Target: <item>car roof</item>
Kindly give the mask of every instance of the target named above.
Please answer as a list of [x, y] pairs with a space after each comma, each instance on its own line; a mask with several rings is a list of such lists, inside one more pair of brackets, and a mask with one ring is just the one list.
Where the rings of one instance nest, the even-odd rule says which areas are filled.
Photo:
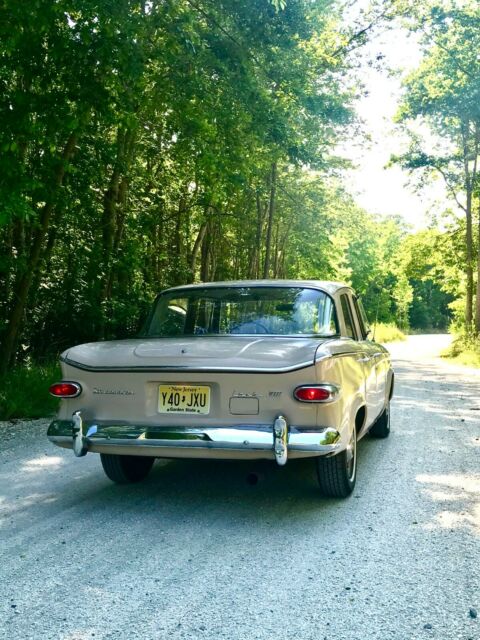
[[166, 291], [179, 291], [183, 290], [223, 287], [280, 287], [298, 287], [313, 288], [321, 290], [333, 295], [339, 290], [345, 288], [350, 289], [350, 287], [344, 283], [331, 281], [309, 280], [301, 280], [263, 279], [261, 280], [247, 280], [225, 281], [211, 282], [183, 285], [167, 289]]

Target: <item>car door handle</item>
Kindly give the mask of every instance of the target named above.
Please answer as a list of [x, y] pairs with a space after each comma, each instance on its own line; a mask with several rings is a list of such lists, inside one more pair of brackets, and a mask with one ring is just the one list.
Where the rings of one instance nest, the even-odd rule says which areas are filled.
[[364, 356], [366, 357], [358, 358], [357, 357], [357, 361], [360, 362], [368, 362], [372, 359], [370, 357]]

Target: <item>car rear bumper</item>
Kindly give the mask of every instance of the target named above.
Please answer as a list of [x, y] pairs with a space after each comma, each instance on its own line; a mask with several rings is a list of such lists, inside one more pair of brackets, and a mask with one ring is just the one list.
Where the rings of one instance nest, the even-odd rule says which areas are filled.
[[279, 464], [285, 464], [287, 457], [296, 458], [336, 454], [341, 448], [340, 432], [330, 427], [305, 428], [288, 425], [283, 416], [278, 416], [273, 424], [239, 425], [211, 428], [123, 424], [116, 422], [105, 422], [85, 421], [77, 411], [71, 420], [56, 420], [51, 423], [48, 430], [48, 438], [58, 446], [74, 449], [75, 455], [84, 455], [89, 452], [173, 458], [263, 459], [276, 459]]

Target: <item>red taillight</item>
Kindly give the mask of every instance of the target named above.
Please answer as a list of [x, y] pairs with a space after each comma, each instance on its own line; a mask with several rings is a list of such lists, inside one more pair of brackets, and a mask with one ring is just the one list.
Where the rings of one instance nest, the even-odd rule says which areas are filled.
[[294, 392], [294, 397], [301, 402], [328, 402], [334, 400], [338, 394], [338, 389], [335, 385], [326, 384], [324, 385], [314, 385], [297, 387]]
[[50, 386], [49, 391], [52, 396], [60, 398], [72, 398], [76, 397], [81, 394], [82, 389], [80, 384], [73, 382], [58, 382], [60, 383], [55, 383]]

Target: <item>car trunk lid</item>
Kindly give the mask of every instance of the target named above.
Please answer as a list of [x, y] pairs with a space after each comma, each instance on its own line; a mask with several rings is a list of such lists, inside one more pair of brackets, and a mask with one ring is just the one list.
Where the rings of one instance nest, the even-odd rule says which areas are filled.
[[71, 348], [64, 357], [66, 361], [89, 369], [102, 370], [150, 369], [232, 371], [280, 371], [291, 370], [312, 365], [320, 342], [318, 338], [282, 336], [198, 336], [194, 337], [128, 340], [86, 344]]

